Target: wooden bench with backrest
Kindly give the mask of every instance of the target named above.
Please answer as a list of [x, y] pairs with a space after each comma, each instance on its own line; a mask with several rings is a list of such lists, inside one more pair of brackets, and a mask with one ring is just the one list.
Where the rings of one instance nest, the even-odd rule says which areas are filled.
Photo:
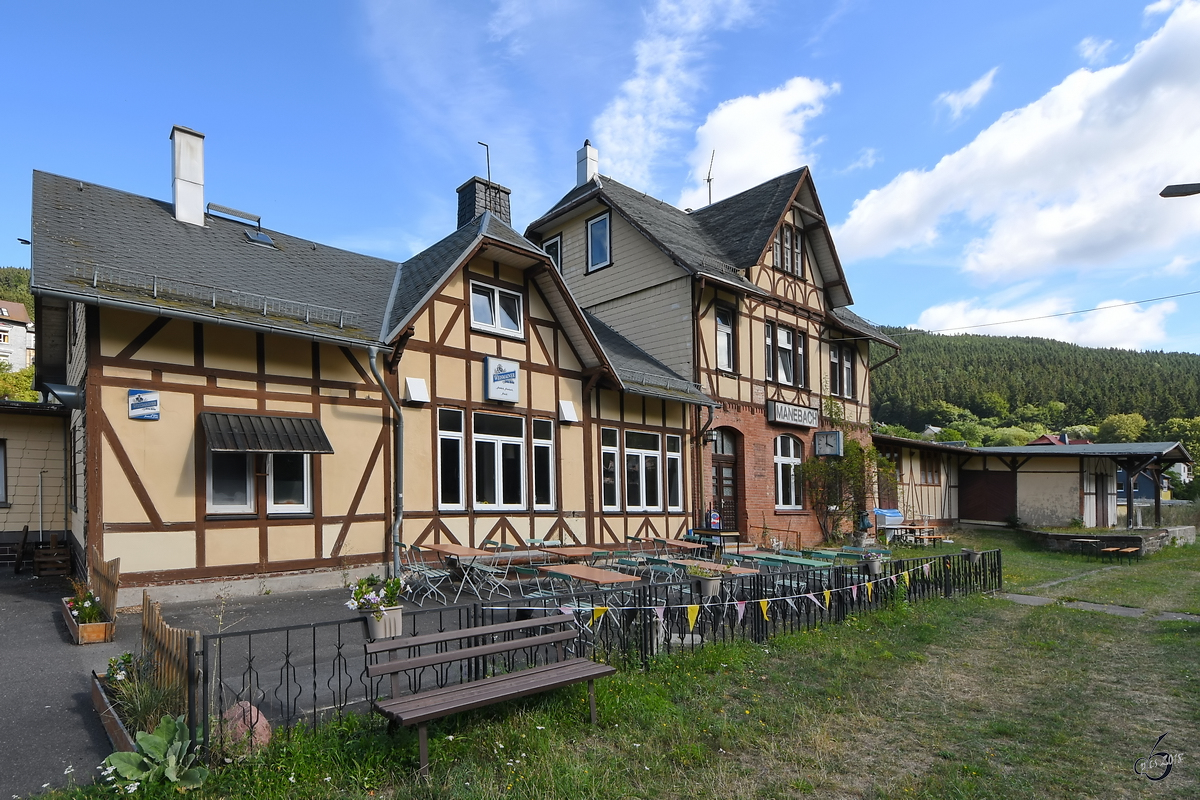
[[[592, 724], [597, 722], [594, 680], [614, 674], [616, 669], [567, 650], [566, 645], [580, 635], [573, 614], [557, 615], [437, 633], [380, 640], [366, 644], [368, 678], [390, 677], [391, 698], [374, 700], [373, 708], [389, 720], [389, 730], [397, 725], [418, 726], [419, 774], [428, 777], [427, 723], [450, 715], [583, 682], [587, 683]], [[425, 670], [431, 669], [444, 678], [454, 662], [461, 662], [461, 670], [475, 669], [498, 656], [503, 657], [514, 656], [504, 668], [509, 670], [481, 678], [429, 689], [421, 688]], [[531, 666], [510, 670], [523, 651]], [[409, 694], [403, 693], [404, 673], [408, 673]], [[544, 664], [537, 664], [539, 653], [543, 654]]]

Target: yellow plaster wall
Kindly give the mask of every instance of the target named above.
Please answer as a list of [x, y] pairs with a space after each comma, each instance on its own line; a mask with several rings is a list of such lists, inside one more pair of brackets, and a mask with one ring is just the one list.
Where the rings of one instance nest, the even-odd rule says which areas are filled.
[[227, 326], [213, 325], [205, 325], [204, 330], [204, 366], [208, 368], [228, 370], [250, 373], [257, 373], [257, 350], [256, 335], [252, 331]]
[[[326, 344], [320, 344], [320, 368], [321, 378], [325, 380], [354, 383], [361, 383], [362, 379], [339, 347]], [[356, 357], [365, 372], [369, 375], [369, 366], [364, 352], [363, 357], [359, 358], [357, 351], [351, 349], [351, 354]]]
[[106, 559], [121, 558], [122, 573], [129, 573], [196, 568], [196, 539], [194, 531], [174, 531], [168, 532], [134, 533], [104, 533], [104, 555]]
[[536, 410], [556, 411], [555, 394], [555, 377], [544, 373], [529, 372], [530, 390], [529, 405]]
[[[431, 429], [437, 410], [421, 408], [404, 408], [404, 488], [406, 509], [430, 511], [436, 509], [437, 452], [431, 452]], [[464, 424], [469, 425], [469, 418]]]
[[582, 370], [582, 365], [576, 357], [568, 339], [564, 333], [558, 332], [559, 342], [558, 346], [559, 358], [559, 365], [561, 369], [572, 371], [578, 371]]
[[313, 406], [311, 402], [282, 401], [282, 400], [267, 399], [265, 402], [265, 409], [270, 412], [286, 412], [290, 414], [303, 415], [307, 416], [313, 414]]
[[10, 507], [0, 509], [0, 531], [19, 531], [25, 525], [29, 525], [31, 531], [37, 531], [39, 522], [38, 487], [40, 474], [42, 485], [42, 524], [44, 530], [62, 530], [66, 528], [64, 506], [66, 494], [64, 467], [64, 421], [60, 418], [29, 415], [0, 414], [0, 438], [6, 442], [7, 498]]
[[175, 364], [189, 366], [194, 366], [195, 361], [194, 340], [194, 324], [185, 320], [173, 319], [159, 331], [131, 357], [135, 360]]
[[211, 394], [203, 395], [203, 403], [206, 408], [219, 409], [225, 408], [232, 409], [257, 409], [258, 404], [256, 399], [252, 397], [235, 397]]
[[[581, 424], [570, 426], [559, 426], [559, 445], [561, 452], [559, 459], [562, 472], [562, 496], [560, 500], [560, 510], [565, 511], [583, 511], [585, 507], [585, 474], [584, 439], [585, 429]], [[592, 449], [598, 454], [598, 445]], [[598, 463], [599, 455], [594, 456]]]
[[[435, 357], [435, 363], [437, 371], [437, 399], [467, 400], [467, 382], [466, 369], [462, 360], [440, 355]], [[431, 385], [431, 394], [433, 389]]]
[[315, 527], [300, 525], [296, 526], [268, 526], [268, 562], [276, 562], [315, 558]]
[[102, 519], [107, 522], [124, 523], [148, 523], [149, 519], [138, 499], [107, 440], [102, 440], [101, 471], [103, 476], [102, 497]]
[[[333, 446], [334, 454], [321, 456], [323, 513], [328, 516], [341, 516], [347, 513], [373, 448], [383, 426], [381, 409], [327, 404], [322, 406], [322, 425]], [[380, 477], [376, 474], [364, 494], [359, 509], [360, 513], [382, 512], [383, 496], [379, 487]], [[381, 474], [386, 453], [381, 451], [374, 468]]]
[[257, 528], [217, 529], [210, 529], [205, 530], [205, 558], [206, 566], [211, 567], [258, 563], [259, 559], [259, 533]]
[[385, 551], [385, 542], [389, 534], [389, 529], [387, 524], [383, 522], [358, 522], [351, 525], [341, 551], [342, 555], [348, 556], [352, 555], [381, 554]]
[[[128, 418], [127, 390], [123, 387], [103, 386], [101, 390], [102, 408], [161, 518], [166, 522], [194, 521], [196, 410], [193, 395], [164, 391], [160, 392], [160, 421], [132, 420]], [[124, 501], [114, 500], [118, 504], [110, 508], [106, 503], [101, 517], [108, 522], [122, 521], [127, 512]], [[103, 483], [107, 484], [110, 474], [122, 474], [114, 462], [114, 469], [105, 468]]]
[[280, 375], [310, 379], [312, 378], [312, 343], [305, 340], [267, 334], [264, 338], [265, 370], [268, 375]]

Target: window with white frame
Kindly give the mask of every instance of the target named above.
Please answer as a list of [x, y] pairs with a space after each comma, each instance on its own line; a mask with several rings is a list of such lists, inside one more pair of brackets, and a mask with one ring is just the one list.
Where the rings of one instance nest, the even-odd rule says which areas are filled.
[[556, 236], [549, 239], [544, 242], [542, 248], [547, 254], [556, 268], [561, 272], [562, 268], [561, 259], [561, 236]]
[[312, 510], [312, 487], [310, 477], [311, 456], [305, 453], [275, 453], [267, 455], [267, 514], [310, 514]]
[[793, 253], [792, 246], [792, 239], [793, 229], [787, 225], [783, 225], [783, 262], [782, 267], [785, 272], [793, 273], [792, 260]]
[[255, 502], [253, 482], [253, 455], [243, 452], [216, 452], [210, 451], [208, 455], [207, 476], [207, 512], [211, 514], [255, 514]]
[[667, 492], [667, 506], [669, 511], [681, 511], [683, 507], [683, 487], [681, 436], [675, 435], [666, 435], [666, 470]]
[[601, 482], [602, 508], [606, 511], [618, 511], [620, 507], [619, 492], [619, 434], [617, 430], [612, 428], [602, 428], [601, 433]]
[[472, 282], [470, 287], [471, 297], [471, 319], [473, 328], [513, 336], [523, 336], [522, 298], [520, 294], [485, 284]]
[[587, 268], [589, 272], [605, 267], [612, 263], [611, 254], [611, 234], [610, 215], [606, 213], [587, 221]]
[[772, 263], [774, 267], [778, 269], [782, 268], [782, 227], [775, 230], [773, 242], [773, 249], [772, 253], [773, 259]]
[[830, 394], [853, 399], [855, 395], [855, 349], [849, 345], [839, 345], [831, 342], [830, 349]]
[[789, 435], [781, 435], [774, 440], [775, 496], [777, 509], [802, 509], [802, 443], [796, 437]]
[[796, 384], [796, 385], [805, 387], [809, 386], [808, 365], [806, 351], [806, 335], [802, 332], [797, 331], [795, 337]]
[[490, 509], [520, 509], [525, 507], [524, 418], [485, 413], [474, 413], [472, 424], [472, 438], [474, 461], [474, 499], [476, 509], [485, 506]]
[[791, 385], [795, 384], [795, 334], [793, 330], [780, 326], [777, 330], [777, 376], [780, 383]]
[[662, 509], [660, 491], [660, 438], [658, 434], [630, 431], [625, 431], [625, 476], [626, 510], [631, 512], [642, 511], [658, 511]]
[[774, 268], [804, 279], [803, 252], [803, 234], [801, 229], [785, 222], [776, 229], [773, 240], [772, 255]]
[[549, 420], [535, 418], [532, 422], [533, 472], [533, 505], [536, 510], [548, 510], [554, 508], [554, 468], [553, 445], [553, 423]]
[[6, 440], [0, 440], [0, 504], [7, 505], [9, 501], [7, 488], [7, 444]]
[[793, 239], [792, 272], [799, 278], [804, 279], [805, 275], [804, 271], [803, 256], [803, 232], [798, 228], [794, 230]]
[[764, 323], [764, 346], [765, 348], [764, 357], [765, 379], [770, 381], [775, 379], [775, 349], [774, 345], [775, 335], [775, 324], [769, 321]]
[[735, 339], [734, 335], [735, 313], [731, 307], [725, 306], [717, 306], [715, 311], [716, 321], [716, 360], [718, 369], [732, 372], [735, 368]]
[[448, 510], [465, 510], [465, 503], [462, 484], [464, 440], [463, 410], [442, 408], [438, 410], [438, 442], [439, 509]]

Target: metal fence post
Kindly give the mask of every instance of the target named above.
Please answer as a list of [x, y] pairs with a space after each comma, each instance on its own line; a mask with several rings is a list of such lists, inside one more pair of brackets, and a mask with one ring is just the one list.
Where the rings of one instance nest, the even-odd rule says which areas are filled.
[[197, 681], [196, 641], [194, 636], [189, 635], [186, 640], [187, 652], [187, 720], [189, 732], [189, 737], [193, 747], [198, 746], [197, 731], [196, 685]]

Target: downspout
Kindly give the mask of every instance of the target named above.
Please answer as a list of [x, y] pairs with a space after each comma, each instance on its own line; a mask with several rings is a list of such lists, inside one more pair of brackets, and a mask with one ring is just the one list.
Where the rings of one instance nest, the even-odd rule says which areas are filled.
[[380, 387], [392, 410], [395, 418], [394, 432], [395, 517], [392, 526], [391, 534], [392, 546], [392, 577], [400, 576], [400, 529], [402, 524], [404, 507], [403, 496], [403, 418], [401, 408], [387, 386], [377, 367], [377, 359], [379, 355], [379, 349], [373, 345], [368, 347], [370, 369]]

